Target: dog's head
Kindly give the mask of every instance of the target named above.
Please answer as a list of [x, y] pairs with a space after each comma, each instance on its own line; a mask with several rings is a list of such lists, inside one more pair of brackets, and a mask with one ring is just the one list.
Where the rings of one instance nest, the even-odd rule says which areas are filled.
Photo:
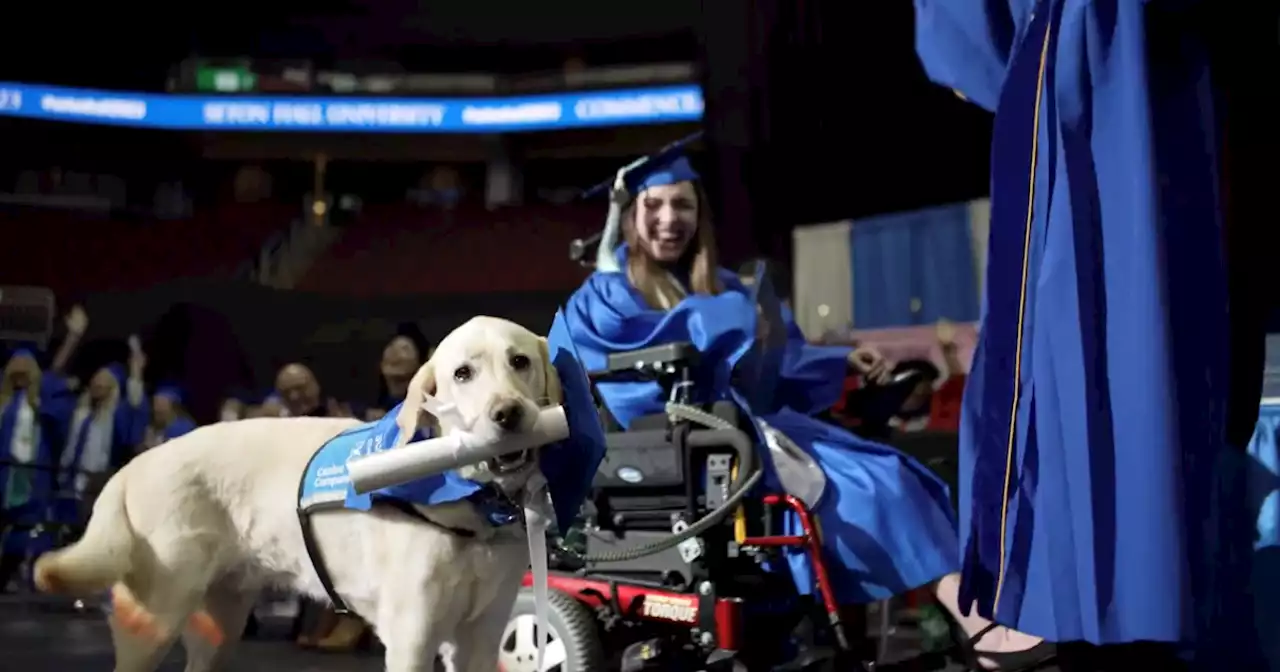
[[[505, 434], [531, 431], [541, 407], [559, 405], [563, 400], [559, 377], [550, 359], [546, 340], [510, 321], [489, 317], [476, 317], [456, 329], [441, 341], [428, 362], [419, 369], [410, 383], [407, 398], [397, 418], [403, 443], [418, 429], [433, 426], [443, 433], [456, 429], [465, 430], [483, 439], [496, 439]], [[462, 477], [480, 482], [493, 482], [507, 492], [519, 490], [537, 465], [535, 450], [493, 459], [484, 465], [464, 467], [458, 471]], [[421, 400], [424, 393], [454, 406], [466, 427], [453, 427], [456, 420], [449, 417], [436, 418], [422, 409]]]

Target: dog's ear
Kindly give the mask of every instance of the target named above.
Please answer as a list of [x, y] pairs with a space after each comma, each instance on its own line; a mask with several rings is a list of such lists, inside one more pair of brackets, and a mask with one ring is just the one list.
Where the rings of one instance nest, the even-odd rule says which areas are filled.
[[426, 361], [419, 369], [412, 379], [407, 389], [406, 398], [400, 409], [396, 421], [400, 431], [400, 438], [399, 443], [403, 444], [411, 441], [414, 433], [420, 428], [436, 425], [435, 419], [423, 409], [423, 394], [435, 395], [436, 389], [436, 382], [433, 361]]
[[562, 405], [564, 396], [561, 382], [557, 370], [552, 362], [546, 338], [539, 338], [539, 345], [540, 353], [544, 366], [545, 387], [544, 394], [547, 406]]

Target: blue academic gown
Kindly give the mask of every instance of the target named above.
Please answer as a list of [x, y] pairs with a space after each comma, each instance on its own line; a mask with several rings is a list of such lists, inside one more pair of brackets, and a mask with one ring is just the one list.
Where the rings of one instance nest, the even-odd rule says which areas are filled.
[[[788, 313], [785, 317], [789, 336], [776, 397], [771, 408], [745, 410], [785, 434], [815, 459], [827, 475], [827, 488], [817, 508], [823, 544], [836, 598], [843, 605], [881, 600], [935, 580], [958, 569], [958, 549], [954, 518], [947, 487], [922, 465], [887, 446], [866, 440], [810, 416], [832, 407], [842, 390], [849, 348], [809, 346]], [[755, 307], [736, 275], [722, 268], [721, 277], [727, 291], [718, 296], [690, 295], [669, 312], [649, 308], [622, 272], [595, 272], [569, 300], [565, 312], [571, 337], [588, 371], [603, 369], [609, 354], [675, 342], [691, 342], [701, 354], [702, 368], [694, 374], [705, 401], [734, 398], [743, 404], [730, 385], [734, 365], [755, 342]], [[614, 417], [625, 427], [636, 417], [663, 412], [665, 396], [656, 382], [599, 383], [599, 392]], [[810, 563], [802, 553], [789, 553], [788, 561], [799, 590], [809, 595], [815, 586]], [[765, 487], [777, 493], [781, 488], [766, 451], [762, 450], [766, 471]], [[791, 515], [789, 533], [798, 533], [798, 523]], [[625, 269], [625, 246], [618, 251]]]
[[[16, 470], [0, 463], [0, 506], [4, 507], [3, 517], [8, 520], [31, 526], [47, 519], [54, 490], [54, 469], [59, 446], [63, 445], [75, 400], [74, 395], [68, 391], [62, 377], [52, 372], [44, 372], [41, 377], [40, 406], [35, 416], [39, 434], [35, 458], [31, 464], [46, 467], [42, 470]], [[0, 412], [0, 450], [8, 451], [11, 445], [19, 408], [26, 400], [24, 394], [17, 393]], [[6, 535], [3, 545], [5, 553], [21, 553], [27, 551], [29, 538], [26, 534]]]
[[1078, 0], [916, 0], [918, 52], [931, 78], [996, 113], [992, 158], [992, 204], [984, 320], [965, 396], [961, 436], [961, 529], [964, 569], [961, 604], [977, 599], [979, 612], [1023, 631], [1058, 641], [1118, 643], [1140, 640], [1214, 642], [1222, 669], [1249, 669], [1239, 620], [1251, 609], [1240, 599], [1240, 528], [1246, 527], [1233, 481], [1241, 476], [1242, 447], [1227, 447], [1225, 428], [1230, 388], [1228, 306], [1212, 99], [1205, 46], [1190, 34], [1152, 31], [1159, 13], [1174, 15], [1196, 2], [1085, 2]]
[[[106, 367], [116, 379], [119, 395], [113, 419], [109, 468], [118, 469], [128, 462], [144, 439], [145, 431], [150, 419], [150, 410], [145, 400], [135, 406], [129, 402], [127, 388], [128, 377], [123, 367], [114, 364]], [[91, 414], [81, 419], [78, 426], [69, 428], [74, 441], [67, 449], [72, 452], [62, 463], [68, 467], [59, 477], [64, 489], [72, 486], [85, 448], [89, 425], [93, 418]]]
[[174, 439], [191, 432], [197, 428], [196, 423], [190, 418], [183, 416], [179, 416], [174, 419], [164, 428], [163, 435], [165, 441]]

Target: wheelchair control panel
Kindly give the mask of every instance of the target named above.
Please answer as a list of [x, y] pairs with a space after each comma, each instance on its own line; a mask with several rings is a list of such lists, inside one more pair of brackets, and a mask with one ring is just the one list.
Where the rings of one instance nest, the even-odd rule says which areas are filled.
[[697, 364], [699, 354], [692, 344], [685, 342], [679, 342], [608, 355], [606, 371], [594, 374], [592, 378], [602, 378], [607, 379], [622, 376], [629, 373], [645, 376], [657, 377], [674, 375], [682, 369], [691, 368]]

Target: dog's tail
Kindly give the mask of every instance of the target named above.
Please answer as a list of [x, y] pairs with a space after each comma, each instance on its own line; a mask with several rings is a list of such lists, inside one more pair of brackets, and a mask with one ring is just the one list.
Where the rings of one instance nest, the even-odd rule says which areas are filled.
[[35, 585], [41, 592], [82, 596], [89, 595], [105, 590], [124, 577], [130, 569], [135, 537], [126, 509], [125, 495], [126, 469], [118, 473], [108, 481], [98, 497], [85, 533], [81, 539], [67, 547], [44, 554], [36, 561], [33, 572]]

